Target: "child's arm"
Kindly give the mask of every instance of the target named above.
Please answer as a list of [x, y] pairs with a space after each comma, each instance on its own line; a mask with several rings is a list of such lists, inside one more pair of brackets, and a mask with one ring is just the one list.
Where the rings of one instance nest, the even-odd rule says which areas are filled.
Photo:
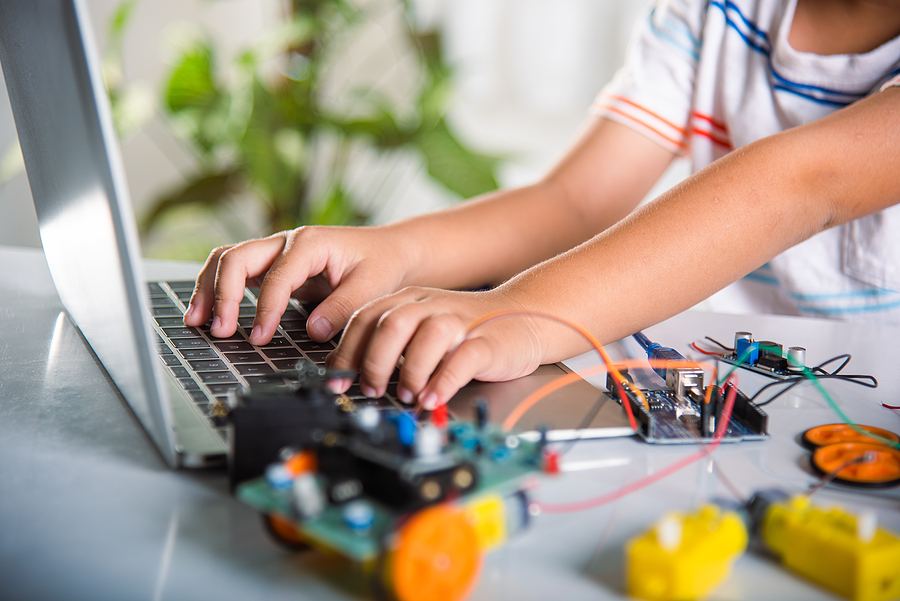
[[[563, 359], [587, 350], [584, 342], [575, 333], [550, 321], [520, 316], [497, 321], [479, 329], [447, 359], [445, 354], [456, 347], [468, 323], [489, 311], [506, 310], [551, 314], [585, 326], [603, 342], [613, 341], [682, 311], [759, 266], [782, 251], [826, 229], [900, 203], [900, 89], [890, 88], [818, 121], [772, 136], [733, 152], [582, 245], [534, 267], [487, 293], [463, 293], [411, 288], [371, 303], [355, 315], [330, 363], [337, 368], [361, 368], [361, 383], [369, 393], [382, 393], [401, 352], [404, 356], [400, 395], [408, 399], [414, 396], [428, 406], [447, 400], [470, 379], [499, 380], [527, 374], [539, 364]], [[443, 360], [442, 368], [432, 379], [432, 373]]]
[[443, 211], [384, 226], [367, 228], [339, 228], [307, 227], [213, 251], [201, 273], [184, 323], [199, 326], [214, 315], [212, 334], [225, 337], [235, 331], [239, 303], [246, 283], [264, 275], [251, 342], [259, 344], [270, 340], [292, 293], [310, 280], [330, 293], [312, 314], [308, 326], [311, 335], [320, 341], [329, 338], [345, 326], [352, 313], [369, 301], [411, 285], [445, 288], [473, 288], [500, 283], [522, 270], [576, 246], [630, 213], [672, 160], [672, 154], [645, 137], [609, 120], [593, 119], [571, 151], [547, 177], [533, 186], [486, 195]]

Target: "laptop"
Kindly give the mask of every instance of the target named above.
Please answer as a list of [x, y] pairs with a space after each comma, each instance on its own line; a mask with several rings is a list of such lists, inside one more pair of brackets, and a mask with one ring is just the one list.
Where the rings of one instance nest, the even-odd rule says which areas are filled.
[[[37, 214], [43, 250], [55, 285], [64, 308], [169, 466], [193, 468], [224, 464], [228, 446], [223, 426], [209, 412], [235, 387], [285, 380], [285, 370], [302, 357], [321, 364], [334, 343], [316, 343], [305, 336], [306, 309], [295, 302], [284, 316], [275, 341], [265, 347], [254, 347], [245, 340], [255, 311], [254, 290], [246, 291], [238, 334], [226, 340], [212, 338], [207, 329], [185, 328], [180, 321], [194, 282], [146, 282], [143, 275], [138, 233], [87, 8], [82, 0], [0, 1], [0, 59]], [[600, 391], [581, 379], [527, 413], [519, 426], [532, 430], [545, 423], [553, 428], [551, 439], [632, 434], [623, 412], [613, 403], [606, 403], [588, 425], [582, 418], [598, 401]], [[471, 415], [473, 398], [486, 398], [492, 410], [492, 420], [502, 421], [527, 394], [568, 371], [560, 365], [542, 367], [532, 376], [504, 384], [471, 384], [451, 401], [451, 411], [463, 418]], [[381, 403], [397, 403], [391, 396]]]

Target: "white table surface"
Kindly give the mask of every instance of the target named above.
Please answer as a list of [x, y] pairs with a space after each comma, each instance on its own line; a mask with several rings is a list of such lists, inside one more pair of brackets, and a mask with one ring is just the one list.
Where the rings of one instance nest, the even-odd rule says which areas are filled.
[[[194, 600], [369, 599], [361, 571], [343, 562], [317, 553], [290, 554], [269, 540], [256, 513], [230, 497], [223, 472], [169, 471], [61, 308], [40, 251], [0, 246], [0, 524], [0, 600]], [[808, 467], [807, 452], [796, 441], [798, 434], [812, 426], [839, 420], [811, 385], [805, 384], [767, 406], [771, 440], [721, 446], [712, 457], [614, 503], [579, 513], [539, 516], [531, 529], [488, 556], [471, 600], [615, 599], [624, 597], [623, 543], [670, 509], [687, 510], [712, 499], [733, 499], [713, 469], [713, 460], [744, 495], [773, 486], [798, 493], [817, 480]], [[873, 373], [881, 383], [877, 391], [833, 381], [824, 384], [851, 419], [900, 432], [900, 413], [881, 407], [881, 401], [900, 405], [900, 373], [893, 350], [900, 331], [896, 328], [772, 316], [743, 316], [687, 312], [644, 332], [653, 340], [687, 353], [688, 343], [708, 335], [729, 344], [736, 330], [752, 331], [755, 337], [808, 348], [809, 365], [846, 351], [854, 356], [847, 373]], [[565, 458], [565, 471], [561, 476], [543, 478], [533, 497], [548, 501], [570, 501], [600, 495], [662, 468], [696, 448], [654, 446], [629, 438], [578, 443]], [[733, 574], [710, 599], [827, 599], [833, 596], [782, 569], [768, 557], [751, 551], [737, 561]], [[880, 523], [900, 533], [900, 492], [896, 489], [865, 491], [827, 488], [816, 495], [817, 503], [876, 509]], [[197, 265], [149, 261], [146, 272], [151, 279], [192, 277]], [[637, 345], [629, 341], [610, 346], [614, 356], [637, 355]], [[741, 373], [741, 388], [750, 392], [767, 380]], [[584, 369], [597, 360], [586, 355], [568, 363]]]

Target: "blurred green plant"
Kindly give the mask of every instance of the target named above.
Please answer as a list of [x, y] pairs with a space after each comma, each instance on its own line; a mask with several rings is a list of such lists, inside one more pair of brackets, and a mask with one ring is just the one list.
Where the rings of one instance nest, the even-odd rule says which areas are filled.
[[[421, 156], [429, 176], [464, 199], [497, 188], [495, 173], [499, 160], [472, 151], [456, 137], [444, 117], [449, 98], [451, 74], [442, 54], [439, 33], [416, 31], [410, 4], [402, 2], [404, 33], [418, 63], [419, 77], [411, 98], [413, 111], [403, 111], [372, 86], [355, 90], [338, 101], [322, 98], [323, 83], [344, 39], [366, 23], [367, 12], [345, 0], [291, 0], [287, 16], [252, 47], [239, 52], [229, 70], [218, 69], [216, 48], [203, 36], [182, 43], [163, 89], [163, 108], [174, 131], [197, 156], [199, 169], [178, 188], [159, 198], [142, 217], [141, 230], [147, 234], [162, 224], [167, 215], [203, 208], [210, 217], [236, 197], [250, 193], [259, 201], [267, 233], [309, 224], [364, 224], [370, 219], [373, 207], [364, 208], [345, 183], [348, 155], [362, 147], [379, 153], [412, 150]], [[113, 19], [112, 32], [124, 29], [131, 9], [124, 9]], [[315, 160], [326, 141], [333, 161]], [[121, 36], [109, 38], [120, 45]]]

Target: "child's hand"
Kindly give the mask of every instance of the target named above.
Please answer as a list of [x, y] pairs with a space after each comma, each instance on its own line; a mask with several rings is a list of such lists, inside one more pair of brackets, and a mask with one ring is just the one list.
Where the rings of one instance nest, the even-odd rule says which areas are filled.
[[327, 340], [344, 327], [354, 311], [369, 301], [399, 289], [404, 285], [410, 261], [401, 243], [386, 230], [379, 228], [303, 227], [264, 238], [216, 249], [211, 253], [198, 277], [197, 284], [184, 320], [186, 325], [199, 326], [213, 318], [211, 333], [219, 338], [235, 333], [240, 302], [246, 285], [260, 284], [260, 293], [250, 342], [257, 345], [267, 343], [274, 333], [292, 294], [311, 295], [324, 299], [310, 316], [307, 326], [311, 336], [318, 341]]
[[403, 356], [398, 395], [405, 403], [417, 400], [428, 410], [445, 403], [464, 385], [472, 379], [503, 381], [528, 374], [539, 366], [545, 353], [541, 330], [533, 318], [519, 314], [490, 321], [479, 327], [466, 337], [467, 328], [478, 318], [496, 311], [520, 311], [519, 307], [502, 288], [484, 292], [456, 292], [429, 288], [411, 287], [367, 304], [353, 316], [337, 348], [329, 357], [329, 366], [339, 369], [359, 369], [363, 394], [375, 397], [383, 395], [398, 361]]

